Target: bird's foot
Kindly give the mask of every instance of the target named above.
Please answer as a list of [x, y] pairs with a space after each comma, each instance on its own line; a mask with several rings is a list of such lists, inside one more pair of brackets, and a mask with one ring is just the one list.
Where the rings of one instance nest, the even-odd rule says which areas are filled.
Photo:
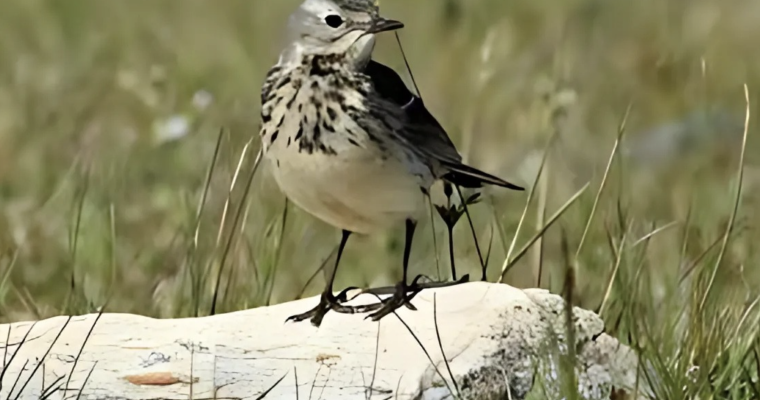
[[312, 309], [304, 313], [291, 316], [286, 319], [286, 322], [292, 321], [295, 322], [299, 322], [307, 319], [311, 319], [311, 322], [315, 327], [319, 327], [326, 313], [331, 310], [339, 313], [350, 314], [368, 312], [363, 309], [362, 306], [346, 306], [341, 303], [348, 302], [347, 295], [349, 289], [345, 289], [338, 296], [334, 296], [330, 291], [322, 294], [318, 305]]
[[[424, 275], [419, 275], [414, 279], [412, 284], [407, 286], [407, 292], [418, 292], [425, 289], [433, 289], [454, 286], [469, 282], [469, 275], [467, 274], [455, 281], [449, 281], [443, 282], [435, 281]], [[371, 294], [379, 296], [382, 295], [391, 295], [395, 293], [398, 285], [392, 286], [366, 289], [357, 294], [354, 298], [361, 294]], [[423, 283], [419, 283], [424, 277], [428, 280]]]
[[[331, 310], [339, 313], [348, 314], [375, 312], [367, 317], [377, 321], [403, 306], [415, 311], [417, 310], [410, 302], [418, 293], [425, 289], [440, 288], [458, 285], [469, 281], [469, 275], [464, 275], [458, 281], [444, 282], [431, 281], [425, 275], [418, 275], [409, 286], [402, 283], [392, 286], [366, 289], [361, 291], [350, 299], [348, 297], [349, 292], [358, 288], [352, 287], [346, 288], [336, 296], [330, 292], [322, 294], [318, 305], [307, 312], [289, 317], [286, 321], [299, 322], [310, 318], [312, 325], [319, 327], [325, 315]], [[387, 295], [392, 295], [376, 303], [356, 306], [349, 306], [342, 304], [355, 298], [361, 294], [372, 294], [376, 296]], [[421, 283], [419, 282], [426, 277], [429, 281]]]
[[407, 293], [412, 289], [412, 285], [407, 286], [406, 282], [400, 282], [395, 286], [395, 290], [392, 296], [383, 300], [379, 303], [372, 305], [377, 311], [365, 317], [374, 321], [378, 321], [384, 317], [394, 312], [401, 307], [404, 306], [416, 312], [416, 308], [410, 303], [411, 299], [420, 291], [412, 291], [408, 296]]
[[416, 308], [411, 304], [411, 300], [424, 289], [439, 288], [461, 284], [469, 281], [469, 276], [466, 275], [456, 281], [450, 282], [436, 282], [432, 281], [423, 283], [418, 283], [424, 276], [419, 274], [413, 281], [411, 285], [406, 285], [403, 281], [392, 287], [388, 287], [364, 290], [362, 293], [366, 293], [378, 295], [385, 294], [392, 294], [392, 296], [383, 300], [379, 303], [367, 306], [365, 306], [366, 312], [378, 310], [366, 318], [377, 321], [394, 312], [400, 307], [404, 306], [416, 312]]

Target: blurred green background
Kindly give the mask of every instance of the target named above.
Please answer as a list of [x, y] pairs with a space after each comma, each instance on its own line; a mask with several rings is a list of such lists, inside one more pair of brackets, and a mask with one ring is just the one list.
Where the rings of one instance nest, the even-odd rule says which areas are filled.
[[[743, 84], [747, 83], [754, 115], [760, 86], [760, 2], [748, 0], [565, 0], [382, 0], [383, 14], [407, 23], [399, 35], [426, 104], [446, 128], [468, 163], [531, 188], [547, 147], [547, 162], [515, 245], [520, 250], [551, 215], [588, 182], [590, 186], [533, 247], [510, 269], [505, 281], [519, 287], [541, 286], [565, 295], [571, 286], [576, 304], [597, 310], [610, 287], [603, 314], [609, 331], [628, 343], [664, 345], [686, 326], [695, 337], [667, 350], [684, 355], [689, 345], [716, 364], [731, 335], [758, 353], [755, 303], [759, 292], [757, 210], [760, 183], [758, 125], [750, 119], [741, 195], [733, 233], [722, 252], [722, 241], [734, 209], [746, 107]], [[13, 321], [92, 311], [109, 299], [108, 310], [164, 317], [207, 315], [222, 267], [217, 313], [284, 301], [322, 291], [322, 274], [309, 281], [337, 244], [339, 232], [287, 204], [263, 165], [245, 190], [258, 147], [259, 91], [265, 72], [276, 60], [285, 20], [299, 1], [185, 1], [3, 0], [0, 9], [0, 319]], [[529, 194], [488, 188], [485, 201], [470, 208], [481, 249], [489, 252], [489, 279], [497, 280]], [[402, 231], [351, 240], [335, 287], [387, 285], [400, 278]], [[435, 216], [435, 242], [429, 219], [422, 222], [412, 255], [412, 272], [448, 277], [445, 226]], [[455, 230], [457, 269], [478, 276], [480, 265], [465, 218]], [[576, 255], [621, 123], [630, 105], [624, 137], [580, 251]], [[393, 35], [381, 36], [374, 58], [395, 68], [412, 85]], [[568, 265], [575, 266], [574, 280], [566, 281]], [[650, 240], [639, 240], [663, 226]], [[231, 186], [242, 155], [240, 174]]]

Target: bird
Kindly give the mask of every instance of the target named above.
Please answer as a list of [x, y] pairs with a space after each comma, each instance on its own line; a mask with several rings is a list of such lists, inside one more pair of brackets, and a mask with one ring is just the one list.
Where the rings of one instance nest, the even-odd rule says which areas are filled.
[[[415, 288], [408, 283], [407, 270], [415, 228], [424, 211], [431, 186], [438, 180], [468, 188], [494, 185], [514, 190], [523, 188], [463, 163], [462, 158], [446, 132], [424, 105], [420, 97], [413, 94], [394, 70], [372, 59], [377, 34], [404, 28], [403, 22], [380, 16], [378, 2], [370, 0], [306, 0], [289, 16], [284, 46], [275, 65], [268, 71], [261, 90], [261, 147], [278, 187], [292, 203], [318, 219], [340, 230], [342, 234], [334, 266], [329, 271], [319, 304], [309, 311], [289, 317], [287, 321], [309, 320], [318, 328], [327, 312], [351, 313], [373, 311], [367, 318], [377, 321], [407, 304], [407, 293]], [[393, 296], [372, 307], [347, 307], [333, 292], [333, 284], [344, 249], [351, 234], [369, 235], [401, 224], [405, 224], [405, 245], [402, 263], [403, 280], [396, 284]]]

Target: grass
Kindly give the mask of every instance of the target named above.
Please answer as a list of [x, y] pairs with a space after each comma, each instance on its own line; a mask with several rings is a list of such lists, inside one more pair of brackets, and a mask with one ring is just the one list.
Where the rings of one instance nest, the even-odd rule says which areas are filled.
[[[641, 375], [659, 398], [759, 399], [760, 331], [757, 208], [760, 185], [760, 148], [755, 121], [760, 59], [756, 49], [758, 5], [748, 0], [603, 2], [597, 1], [385, 0], [384, 12], [407, 23], [400, 37], [424, 99], [471, 164], [529, 187], [528, 193], [486, 190], [480, 203], [469, 206], [472, 222], [462, 219], [453, 232], [458, 275], [480, 276], [481, 265], [471, 233], [475, 231], [490, 279], [522, 287], [544, 287], [571, 297], [575, 305], [600, 311], [609, 333], [638, 350], [645, 366]], [[205, 315], [281, 302], [318, 293], [323, 283], [319, 269], [337, 245], [338, 233], [286, 202], [263, 165], [256, 171], [259, 88], [266, 70], [275, 61], [281, 24], [297, 2], [192, 1], [130, 2], [14, 0], [0, 2], [0, 319], [4, 322], [95, 311], [108, 300], [108, 310], [162, 317]], [[403, 234], [400, 230], [350, 241], [335, 287], [387, 285], [399, 279]], [[412, 256], [413, 273], [449, 276], [446, 225], [435, 215], [435, 223], [421, 221]], [[403, 72], [404, 62], [390, 34], [380, 40], [376, 58]]]

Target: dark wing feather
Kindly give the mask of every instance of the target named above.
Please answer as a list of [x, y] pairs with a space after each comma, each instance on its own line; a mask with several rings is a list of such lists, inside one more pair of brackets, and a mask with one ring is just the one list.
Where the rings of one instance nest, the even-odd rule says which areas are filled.
[[421, 98], [413, 94], [407, 87], [399, 75], [392, 69], [371, 59], [363, 72], [370, 77], [375, 91], [381, 98], [398, 106], [405, 119], [404, 130], [404, 138], [416, 147], [417, 152], [422, 153], [429, 159], [434, 161], [442, 167], [445, 171], [441, 178], [454, 184], [468, 188], [478, 188], [486, 184], [491, 184], [516, 190], [524, 190], [523, 188], [505, 181], [502, 179], [469, 166], [462, 163], [461, 156], [442, 126], [426, 108]]
[[400, 108], [406, 119], [406, 126], [415, 133], [411, 135], [406, 135], [406, 139], [419, 147], [425, 148], [425, 146], [441, 152], [440, 157], [453, 162], [461, 162], [461, 156], [458, 152], [443, 128], [430, 112], [426, 109], [421, 98], [413, 94], [407, 87], [399, 75], [392, 69], [371, 59], [364, 71], [372, 80], [375, 91], [381, 97], [391, 102]]

